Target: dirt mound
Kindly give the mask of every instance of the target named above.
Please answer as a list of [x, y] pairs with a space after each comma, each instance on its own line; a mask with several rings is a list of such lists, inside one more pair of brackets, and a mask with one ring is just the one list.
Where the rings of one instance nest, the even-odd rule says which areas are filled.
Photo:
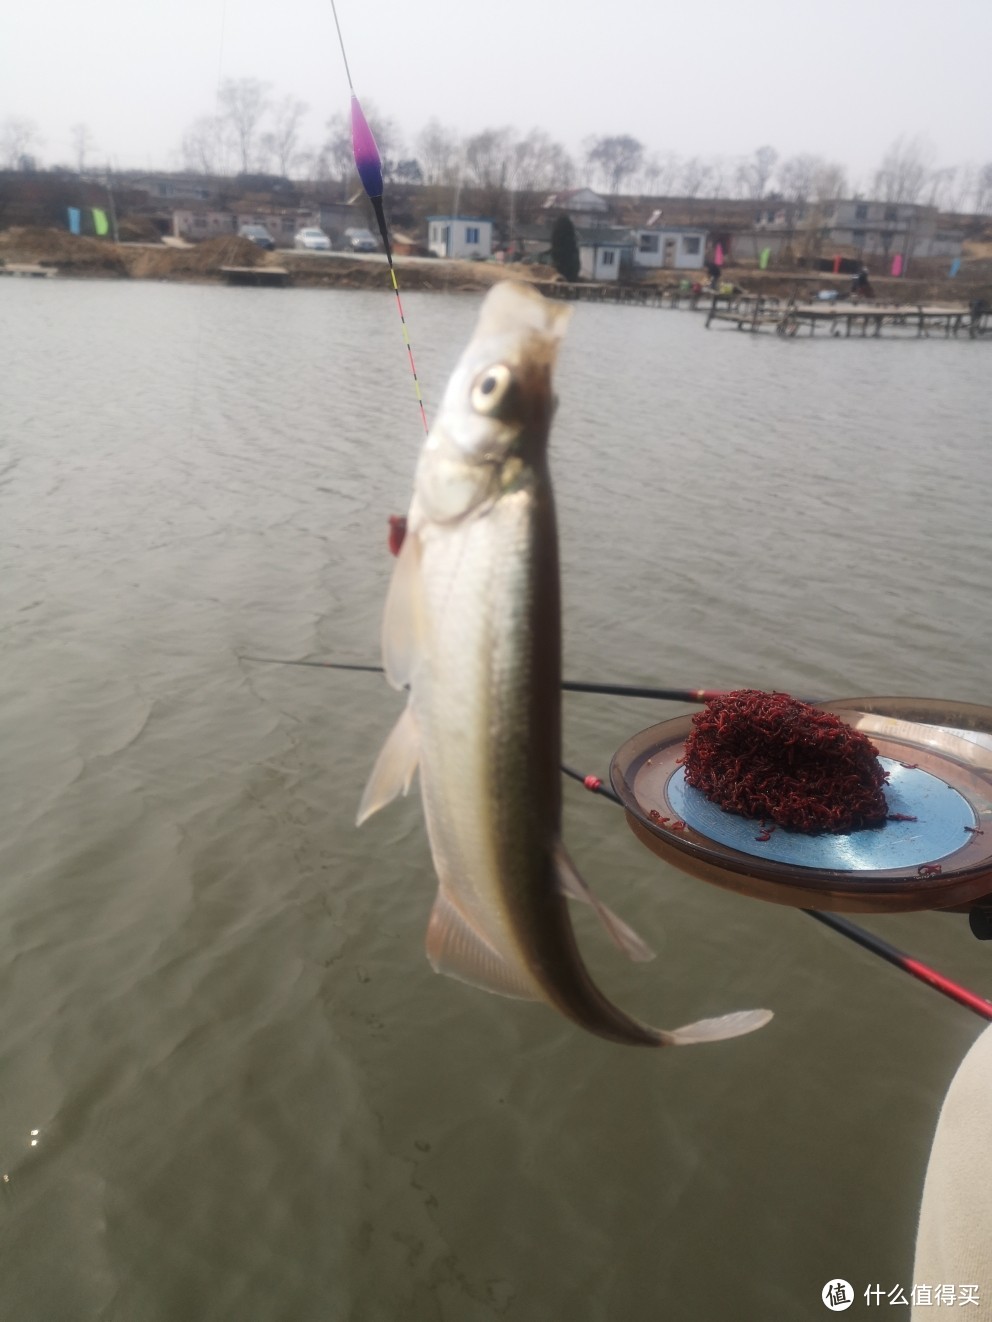
[[172, 247], [133, 249], [128, 251], [127, 259], [131, 275], [141, 278], [162, 279], [177, 278], [181, 279], [218, 277], [223, 266], [253, 267], [266, 264], [268, 254], [250, 241], [234, 234], [214, 237], [189, 247], [176, 248]]
[[14, 227], [0, 233], [0, 257], [10, 262], [30, 262], [53, 265], [65, 270], [80, 274], [88, 272], [126, 276], [128, 272], [119, 250], [109, 239], [99, 239], [73, 235], [63, 230], [34, 227]]
[[212, 238], [187, 248], [168, 247], [130, 250], [127, 258], [132, 275], [142, 278], [162, 279], [171, 278], [209, 277], [218, 275], [223, 266], [256, 266], [265, 264], [267, 254], [250, 240], [231, 234]]
[[161, 243], [161, 234], [149, 218], [142, 216], [122, 216], [117, 229], [120, 242]]

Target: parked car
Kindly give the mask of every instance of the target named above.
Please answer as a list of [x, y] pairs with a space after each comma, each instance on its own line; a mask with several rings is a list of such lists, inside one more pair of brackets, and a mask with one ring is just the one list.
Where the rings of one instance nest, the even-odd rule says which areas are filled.
[[376, 240], [369, 229], [353, 227], [344, 231], [344, 242], [346, 247], [357, 252], [375, 252], [378, 247]]
[[275, 242], [265, 226], [260, 224], [244, 224], [238, 229], [239, 236], [246, 238], [260, 247], [268, 251], [273, 251], [275, 247]]
[[330, 239], [322, 229], [314, 227], [306, 227], [297, 232], [294, 237], [294, 248], [316, 251], [329, 251], [331, 247]]

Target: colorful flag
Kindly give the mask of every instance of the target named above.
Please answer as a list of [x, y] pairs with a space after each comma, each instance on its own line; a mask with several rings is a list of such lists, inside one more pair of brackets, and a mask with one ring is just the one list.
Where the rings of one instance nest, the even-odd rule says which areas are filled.
[[95, 231], [98, 236], [104, 236], [108, 233], [109, 227], [108, 220], [105, 212], [101, 209], [97, 208], [92, 209], [93, 222]]
[[68, 224], [70, 232], [75, 235], [81, 234], [81, 212], [79, 208], [69, 206], [67, 209], [68, 213]]
[[891, 273], [893, 277], [897, 277], [902, 274], [903, 266], [903, 256], [898, 253], [894, 255], [892, 262]]
[[714, 253], [714, 263], [717, 265], [722, 267], [724, 264], [724, 252], [721, 243], [717, 242], [715, 246]]
[[833, 274], [839, 274], [842, 259], [840, 255], [835, 255], [833, 259]]
[[771, 254], [771, 249], [767, 247], [761, 251], [759, 259], [759, 268], [763, 270], [767, 269]]
[[952, 263], [949, 272], [949, 278], [955, 278], [959, 272], [961, 265], [961, 258], [956, 258]]

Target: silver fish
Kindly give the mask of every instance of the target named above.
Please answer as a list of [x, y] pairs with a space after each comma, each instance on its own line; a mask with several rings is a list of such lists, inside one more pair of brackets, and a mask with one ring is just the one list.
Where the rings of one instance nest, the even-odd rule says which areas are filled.
[[644, 1025], [614, 1007], [593, 983], [581, 959], [567, 909], [566, 896], [591, 904], [613, 941], [634, 960], [653, 957], [642, 941], [595, 897], [578, 874], [561, 841], [561, 636], [557, 534], [546, 447], [554, 408], [551, 375], [569, 312], [522, 284], [504, 282], [488, 292], [473, 336], [448, 384], [439, 413], [419, 458], [406, 534], [389, 588], [383, 624], [383, 659], [390, 684], [410, 690], [409, 702], [378, 757], [359, 807], [359, 823], [407, 789], [419, 764], [424, 813], [439, 889], [427, 931], [426, 952], [435, 970], [503, 995], [545, 1001], [590, 1032], [620, 1043], [661, 1046], [717, 1040], [750, 1032], [768, 1022], [770, 1011], [740, 1012], [666, 1031]]

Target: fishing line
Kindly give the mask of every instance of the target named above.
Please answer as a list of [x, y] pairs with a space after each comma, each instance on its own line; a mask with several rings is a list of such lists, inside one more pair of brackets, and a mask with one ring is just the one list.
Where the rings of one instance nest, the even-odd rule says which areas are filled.
[[335, 2], [330, 2], [351, 97], [351, 123], [353, 154], [358, 175], [372, 206], [383, 243], [414, 385], [414, 390], [425, 433], [429, 429], [411, 342], [393, 260], [391, 243], [383, 208], [383, 182], [381, 157], [371, 129], [366, 120], [353, 85]]
[[342, 35], [336, 7], [334, 0], [331, 0], [331, 6], [341, 52], [345, 70], [350, 92], [354, 96], [354, 88]]

